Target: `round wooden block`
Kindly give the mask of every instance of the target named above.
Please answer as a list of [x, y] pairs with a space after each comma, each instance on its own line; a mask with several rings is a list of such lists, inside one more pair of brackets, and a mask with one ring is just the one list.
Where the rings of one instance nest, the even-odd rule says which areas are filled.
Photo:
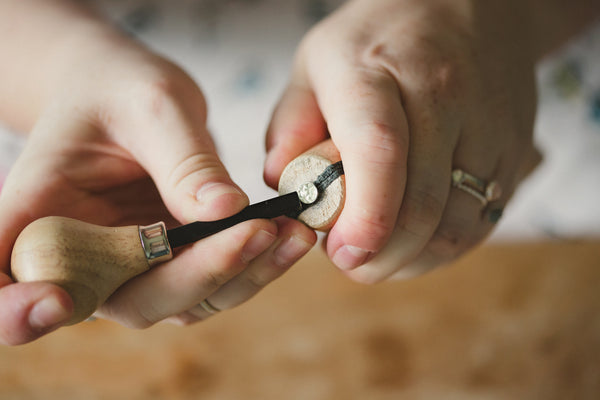
[[[298, 157], [286, 166], [280, 178], [278, 190], [280, 195], [286, 194], [297, 190], [303, 184], [307, 182], [314, 182], [325, 169], [339, 160], [339, 154], [331, 141], [327, 141]], [[345, 196], [345, 179], [343, 174], [330, 184], [314, 205], [300, 214], [298, 219], [315, 230], [327, 231], [334, 225], [343, 208]]]

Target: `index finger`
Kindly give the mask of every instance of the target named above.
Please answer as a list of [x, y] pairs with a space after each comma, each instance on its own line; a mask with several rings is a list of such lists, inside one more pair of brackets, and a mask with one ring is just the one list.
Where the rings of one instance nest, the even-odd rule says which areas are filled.
[[327, 249], [332, 260], [340, 269], [349, 270], [363, 264], [383, 247], [394, 230], [406, 183], [407, 158], [409, 141], [407, 118], [403, 110], [399, 89], [395, 80], [383, 69], [353, 67], [347, 62], [328, 59], [325, 67], [311, 75], [314, 90], [332, 138], [340, 152], [346, 175], [347, 197], [343, 212], [329, 235]]

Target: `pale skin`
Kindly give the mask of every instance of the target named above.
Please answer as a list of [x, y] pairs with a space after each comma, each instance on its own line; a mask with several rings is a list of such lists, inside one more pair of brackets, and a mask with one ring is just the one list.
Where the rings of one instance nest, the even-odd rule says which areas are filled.
[[[18, 234], [27, 224], [44, 215], [63, 215], [106, 226], [147, 224], [162, 220], [172, 226], [193, 221], [218, 219], [236, 213], [248, 204], [248, 199], [230, 178], [218, 157], [206, 126], [206, 104], [200, 89], [182, 70], [133, 41], [75, 3], [68, 1], [15, 1], [0, 2], [0, 15], [11, 23], [0, 25], [4, 37], [12, 40], [1, 45], [3, 54], [14, 62], [2, 66], [0, 88], [3, 94], [0, 112], [8, 123], [29, 135], [25, 149], [5, 182], [0, 199], [0, 342], [13, 345], [31, 341], [61, 326], [71, 313], [73, 303], [65, 291], [49, 283], [14, 283], [9, 276], [9, 259], [12, 246]], [[285, 271], [314, 245], [317, 234], [296, 220], [282, 219], [276, 221], [258, 220], [250, 221], [201, 241], [179, 252], [174, 259], [130, 281], [119, 289], [96, 314], [130, 327], [143, 328], [160, 321], [189, 324], [211, 316], [198, 305], [206, 297], [216, 307], [225, 310], [244, 302]]]
[[276, 108], [267, 137], [268, 156], [265, 168], [265, 180], [274, 186], [284, 166], [301, 152], [330, 136], [340, 152], [346, 174], [347, 198], [343, 212], [325, 242], [326, 251], [334, 263], [351, 279], [366, 283], [415, 276], [454, 259], [483, 239], [494, 226], [489, 217], [490, 209], [484, 209], [476, 198], [450, 186], [452, 168], [460, 168], [485, 181], [498, 181], [504, 194], [489, 207], [503, 209], [518, 183], [540, 159], [532, 144], [535, 107], [534, 66], [540, 57], [580, 30], [600, 13], [600, 2], [457, 0], [351, 0], [307, 34], [298, 50], [289, 85]]
[[[535, 107], [533, 67], [538, 58], [571, 36], [600, 13], [597, 1], [507, 1], [451, 1], [352, 0], [309, 32], [299, 48], [289, 86], [275, 110], [267, 136], [266, 182], [274, 187], [283, 168], [293, 158], [330, 135], [341, 154], [346, 171], [347, 201], [343, 212], [324, 244], [333, 262], [352, 279], [367, 283], [418, 274], [457, 257], [484, 237], [493, 228], [476, 199], [449, 186], [451, 168], [459, 167], [487, 180], [496, 179], [505, 191], [497, 203], [502, 207], [537, 156], [531, 140]], [[0, 198], [0, 344], [18, 344], [31, 341], [61, 326], [71, 313], [71, 300], [61, 288], [45, 283], [13, 283], [9, 273], [10, 251], [18, 233], [32, 220], [47, 215], [63, 215], [102, 225], [145, 224], [163, 220], [171, 224], [220, 218], [241, 210], [249, 201], [220, 163], [206, 126], [206, 102], [199, 88], [181, 69], [125, 36], [76, 3], [65, 0], [5, 0], [0, 2], [0, 49], [6, 62], [0, 63], [0, 117], [17, 130], [29, 133], [27, 146], [8, 177]], [[316, 234], [296, 220], [250, 221], [202, 241], [181, 252], [170, 262], [139, 276], [120, 288], [97, 313], [127, 326], [141, 328], [165, 320], [186, 325], [209, 317], [197, 304], [205, 298], [220, 309], [229, 309], [247, 300], [293, 265], [316, 242]]]

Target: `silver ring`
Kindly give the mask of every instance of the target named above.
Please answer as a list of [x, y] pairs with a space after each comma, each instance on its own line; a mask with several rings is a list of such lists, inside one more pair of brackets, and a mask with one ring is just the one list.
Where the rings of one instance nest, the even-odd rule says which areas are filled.
[[215, 314], [220, 312], [221, 310], [214, 306], [206, 299], [205, 299], [198, 304], [206, 311], [211, 314]]
[[472, 175], [467, 173], [460, 169], [454, 169], [452, 172], [452, 186], [462, 190], [480, 200], [484, 208], [489, 202], [497, 200], [502, 196], [502, 190], [500, 185], [498, 182], [494, 181], [488, 183]]

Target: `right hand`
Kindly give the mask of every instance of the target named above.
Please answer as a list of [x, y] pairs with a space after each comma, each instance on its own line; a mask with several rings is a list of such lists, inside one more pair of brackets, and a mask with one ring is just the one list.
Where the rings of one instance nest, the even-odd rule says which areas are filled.
[[[384, 0], [352, 0], [314, 27], [304, 38], [298, 49], [289, 84], [275, 109], [267, 135], [268, 154], [264, 175], [267, 183], [274, 188], [286, 164], [308, 149], [330, 138], [338, 149], [344, 165], [346, 194], [343, 210], [324, 243], [330, 259], [349, 278], [364, 283], [412, 277], [454, 260], [479, 243], [488, 235], [518, 184], [539, 158], [532, 141], [535, 110], [534, 51], [531, 47], [530, 18], [522, 2], [511, 1], [443, 0], [416, 1]], [[498, 181], [503, 194], [484, 206], [478, 198], [451, 186], [453, 169], [460, 169], [475, 174], [485, 182]]]
[[[247, 196], [232, 181], [218, 157], [212, 140], [206, 128], [206, 107], [203, 95], [191, 78], [175, 65], [151, 53], [139, 44], [116, 33], [105, 37], [78, 41], [82, 45], [72, 49], [57, 82], [53, 82], [56, 89], [37, 120], [23, 152], [9, 174], [0, 197], [0, 343], [12, 345], [29, 342], [63, 325], [72, 312], [72, 301], [64, 290], [47, 282], [15, 283], [10, 276], [10, 253], [17, 236], [24, 227], [37, 218], [49, 215], [62, 215], [102, 225], [143, 225], [162, 220], [169, 225], [222, 218], [236, 213], [248, 204]], [[120, 287], [98, 311], [97, 315], [111, 319], [130, 327], [143, 328], [163, 320], [186, 324], [198, 321], [211, 315], [196, 305], [206, 298], [219, 309], [228, 309], [245, 301], [282, 273], [309, 250], [316, 240], [315, 233], [299, 222], [284, 218], [276, 221], [258, 220], [248, 221], [183, 249], [174, 259], [135, 278]]]

